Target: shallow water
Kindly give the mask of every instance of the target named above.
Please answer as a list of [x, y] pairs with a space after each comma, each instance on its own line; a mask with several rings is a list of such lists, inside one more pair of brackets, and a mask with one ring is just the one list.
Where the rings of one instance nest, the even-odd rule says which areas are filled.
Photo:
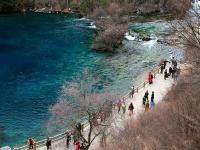
[[[157, 65], [161, 58], [169, 57], [170, 53], [178, 49], [158, 44], [154, 41], [146, 42], [128, 41], [124, 41], [124, 45], [119, 52], [114, 54], [97, 52], [89, 48], [94, 37], [94, 29], [91, 29], [91, 24], [88, 20], [80, 19], [74, 16], [68, 16], [45, 14], [28, 14], [26, 15], [8, 15], [0, 16], [0, 102], [0, 129], [4, 132], [0, 136], [0, 146], [8, 145], [15, 146], [16, 144], [21, 145], [25, 143], [26, 139], [30, 136], [39, 140], [46, 137], [46, 130], [45, 125], [48, 118], [48, 106], [55, 102], [59, 97], [61, 92], [61, 88], [66, 81], [73, 81], [74, 76], [79, 75], [84, 69], [88, 68], [95, 76], [99, 76], [102, 85], [106, 84], [114, 92], [125, 93], [136, 81], [140, 74]], [[157, 26], [150, 24], [153, 28], [149, 27], [150, 33], [153, 34]]]

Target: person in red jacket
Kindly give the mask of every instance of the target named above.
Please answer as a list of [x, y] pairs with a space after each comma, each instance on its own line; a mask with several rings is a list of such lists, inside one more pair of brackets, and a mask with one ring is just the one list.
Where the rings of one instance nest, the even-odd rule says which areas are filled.
[[148, 78], [149, 84], [152, 84], [153, 82], [153, 74], [150, 72], [149, 71]]
[[80, 142], [77, 140], [75, 143], [75, 150], [80, 150]]

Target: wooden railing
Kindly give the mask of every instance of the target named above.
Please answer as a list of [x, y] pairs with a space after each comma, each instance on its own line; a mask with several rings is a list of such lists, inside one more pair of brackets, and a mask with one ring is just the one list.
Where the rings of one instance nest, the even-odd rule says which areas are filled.
[[[146, 80], [142, 83], [141, 83], [135, 87], [134, 85], [134, 93], [138, 93], [140, 89], [142, 89], [146, 87], [146, 85], [150, 84], [149, 83], [148, 80]], [[151, 69], [152, 71], [150, 72], [154, 75], [153, 76], [155, 80], [156, 75], [159, 74], [160, 67]], [[122, 98], [126, 100], [127, 99], [130, 97], [132, 90], [131, 90]]]
[[[55, 136], [51, 137], [52, 143], [54, 143], [60, 140], [65, 139], [66, 135], [65, 133], [67, 132], [66, 130], [66, 132], [59, 134]], [[136, 86], [136, 88], [134, 88], [135, 93], [138, 93], [140, 89], [147, 87], [145, 86], [149, 84], [147, 79], [146, 81], [145, 81], [142, 83]], [[46, 139], [39, 141], [35, 143], [36, 149], [43, 147], [46, 145]], [[151, 69], [153, 71], [151, 71], [153, 75], [154, 79], [159, 72], [160, 68], [160, 67]], [[15, 150], [26, 150], [28, 149], [28, 145], [26, 145], [21, 147], [15, 148], [13, 149]], [[130, 96], [131, 90], [124, 96], [123, 95], [123, 99], [126, 101]], [[84, 125], [85, 127], [89, 125], [88, 123], [84, 123]]]

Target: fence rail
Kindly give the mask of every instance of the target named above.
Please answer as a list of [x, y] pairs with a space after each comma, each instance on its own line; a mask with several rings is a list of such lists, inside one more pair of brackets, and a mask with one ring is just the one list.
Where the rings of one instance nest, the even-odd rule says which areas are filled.
[[[67, 132], [66, 130], [66, 132], [56, 135], [52, 137], [51, 136], [52, 143], [56, 142], [60, 140], [65, 139], [66, 135], [65, 133]], [[145, 87], [145, 86], [149, 84], [147, 79], [146, 81], [145, 81], [142, 83], [136, 86], [136, 89], [134, 86], [134, 91], [138, 93], [139, 90]], [[36, 142], [35, 145], [36, 148], [35, 149], [43, 147], [46, 145], [46, 139], [43, 139], [43, 140]], [[159, 72], [160, 68], [161, 67], [155, 67], [157, 68], [153, 67], [155, 68], [151, 69], [153, 71], [151, 71], [154, 77], [154, 79]], [[14, 150], [26, 150], [28, 149], [28, 145], [24, 145], [26, 146], [22, 146], [17, 148], [15, 146]], [[124, 97], [123, 95], [123, 99], [126, 100], [130, 97], [131, 89]], [[88, 123], [84, 123], [84, 126], [88, 126], [89, 125]]]

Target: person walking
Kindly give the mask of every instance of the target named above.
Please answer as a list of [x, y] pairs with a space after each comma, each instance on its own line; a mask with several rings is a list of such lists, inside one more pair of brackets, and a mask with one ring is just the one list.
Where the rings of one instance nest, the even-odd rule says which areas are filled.
[[135, 92], [134, 86], [133, 86], [130, 93], [130, 96], [132, 99]]
[[32, 150], [34, 147], [34, 143], [35, 143], [33, 139], [31, 138], [29, 138], [27, 142], [29, 150]]
[[175, 63], [175, 58], [176, 57], [172, 56], [171, 61], [172, 65], [176, 64]]
[[164, 77], [165, 81], [166, 79], [167, 78], [168, 78], [167, 68], [166, 70], [165, 68]]
[[144, 98], [145, 96], [146, 100], [150, 100], [148, 98], [149, 94], [148, 89], [145, 93]]
[[69, 132], [66, 132], [66, 147], [69, 148], [69, 145], [71, 140], [71, 136]]
[[131, 102], [128, 108], [129, 112], [129, 116], [131, 116], [133, 113], [134, 107], [132, 102]]
[[153, 82], [153, 76], [151, 72], [149, 72], [148, 77], [149, 84], [152, 84]]
[[124, 115], [126, 111], [126, 105], [124, 100], [122, 103], [122, 107], [123, 113]]
[[48, 136], [46, 142], [46, 144], [47, 150], [50, 150], [51, 148], [51, 140]]
[[172, 67], [169, 67], [169, 76], [171, 76], [173, 72], [173, 71]]
[[177, 67], [175, 65], [172, 69], [172, 77], [175, 81], [175, 74], [177, 71]]
[[143, 106], [145, 106], [146, 101], [146, 97], [144, 95], [143, 100]]
[[174, 57], [173, 57], [171, 61], [172, 63], [173, 68], [174, 66], [177, 67], [177, 62]]
[[79, 140], [76, 140], [75, 145], [75, 150], [80, 150], [80, 144]]
[[165, 70], [167, 63], [170, 61], [165, 60], [163, 61], [164, 67]]
[[152, 109], [155, 105], [154, 98], [154, 91], [152, 91], [151, 98], [151, 102], [150, 105]]
[[151, 97], [151, 101], [154, 101], [154, 91], [152, 91]]
[[161, 74], [163, 74], [164, 67], [164, 63], [162, 63], [160, 67], [161, 71]]
[[119, 114], [121, 109], [122, 104], [121, 100], [119, 100], [117, 104], [118, 112]]

